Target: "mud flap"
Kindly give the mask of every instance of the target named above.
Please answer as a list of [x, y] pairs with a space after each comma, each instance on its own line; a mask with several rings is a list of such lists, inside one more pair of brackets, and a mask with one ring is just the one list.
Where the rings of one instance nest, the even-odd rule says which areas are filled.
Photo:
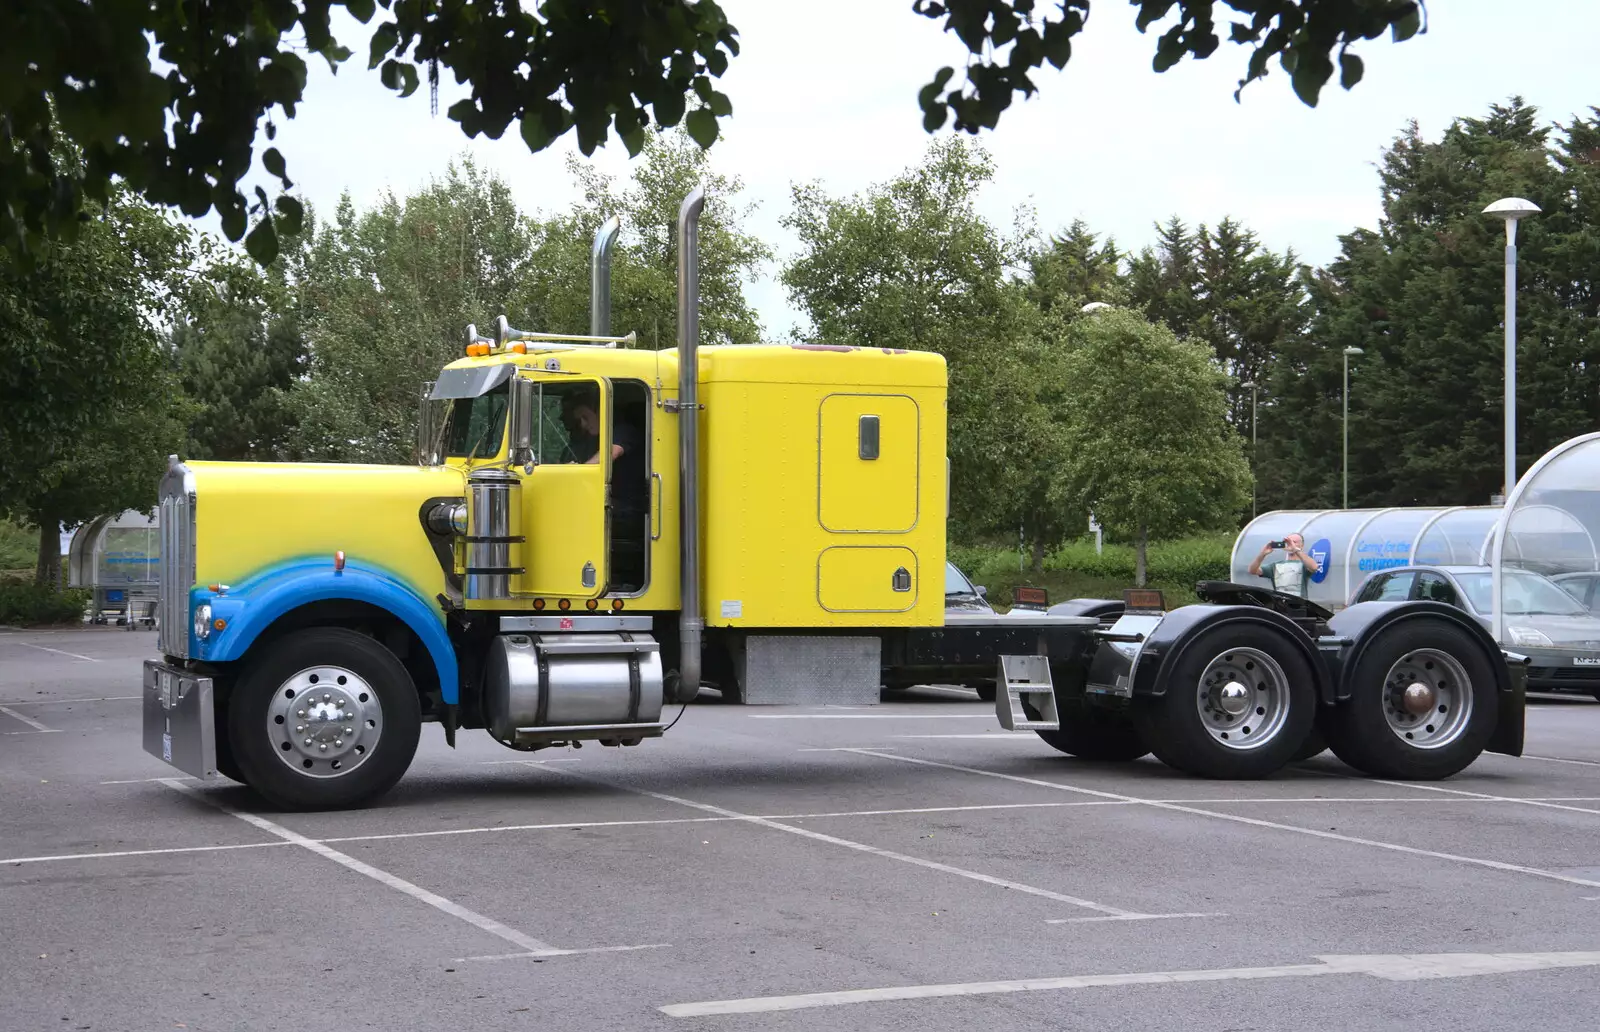
[[1484, 751], [1516, 757], [1523, 755], [1526, 721], [1526, 693], [1531, 660], [1527, 656], [1506, 652], [1505, 657], [1508, 668], [1510, 691], [1500, 691], [1497, 724]]

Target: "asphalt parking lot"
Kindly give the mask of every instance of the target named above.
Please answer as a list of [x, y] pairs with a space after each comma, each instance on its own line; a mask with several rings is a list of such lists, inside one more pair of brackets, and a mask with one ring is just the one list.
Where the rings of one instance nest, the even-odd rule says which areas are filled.
[[1488, 756], [1449, 782], [1407, 785], [1363, 779], [1326, 754], [1262, 783], [1218, 783], [1183, 777], [1148, 759], [1130, 764], [1090, 764], [1056, 754], [1033, 736], [1000, 733], [990, 706], [952, 689], [919, 689], [875, 707], [830, 709], [691, 706], [667, 738], [622, 751], [592, 745], [525, 756], [466, 731], [453, 752], [431, 725], [410, 773], [393, 793], [361, 812], [296, 815], [270, 812], [238, 785], [187, 780], [140, 749], [139, 663], [154, 648], [153, 631], [0, 632], [0, 1030], [689, 1029], [1148, 1029], [1152, 1030], [1595, 1029], [1600, 1002], [1600, 703], [1541, 699], [1530, 708], [1527, 758]]

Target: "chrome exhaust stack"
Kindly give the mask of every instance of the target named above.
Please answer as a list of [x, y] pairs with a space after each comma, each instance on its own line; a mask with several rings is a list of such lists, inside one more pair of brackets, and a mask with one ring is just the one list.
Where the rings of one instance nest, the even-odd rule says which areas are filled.
[[680, 482], [681, 594], [679, 679], [676, 702], [688, 703], [698, 696], [702, 669], [702, 639], [704, 624], [701, 601], [698, 478], [698, 448], [697, 351], [699, 330], [698, 245], [698, 222], [705, 200], [704, 189], [698, 186], [681, 203], [677, 226], [678, 266], [678, 327]]
[[611, 256], [620, 228], [620, 218], [613, 216], [600, 226], [595, 235], [592, 247], [591, 278], [591, 317], [589, 334], [594, 337], [609, 337], [611, 322]]

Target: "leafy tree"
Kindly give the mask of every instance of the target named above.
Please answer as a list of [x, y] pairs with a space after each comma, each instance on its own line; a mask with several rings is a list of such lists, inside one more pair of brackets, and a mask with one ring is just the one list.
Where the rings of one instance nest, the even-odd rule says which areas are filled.
[[1060, 504], [1091, 511], [1109, 532], [1135, 541], [1137, 584], [1145, 584], [1147, 543], [1151, 536], [1175, 535], [1229, 525], [1249, 501], [1250, 477], [1241, 437], [1226, 419], [1228, 379], [1205, 344], [1178, 339], [1169, 329], [1126, 310], [1101, 311], [1077, 321], [1069, 333], [1070, 347], [1061, 363], [1066, 402], [1061, 407], [1060, 433], [1066, 465], [1058, 494]]
[[1165, 224], [1156, 225], [1157, 242], [1144, 248], [1129, 262], [1128, 279], [1131, 301], [1150, 319], [1161, 322], [1179, 336], [1192, 336], [1198, 325], [1203, 311], [1199, 235], [1174, 214]]
[[1550, 447], [1600, 422], [1600, 289], [1595, 285], [1600, 246], [1600, 175], [1593, 157], [1600, 138], [1600, 110], [1558, 129], [1540, 124], [1536, 110], [1516, 99], [1490, 108], [1486, 117], [1457, 119], [1436, 142], [1424, 140], [1414, 124], [1395, 140], [1382, 161], [1383, 216], [1377, 229], [1361, 229], [1342, 237], [1339, 258], [1307, 279], [1317, 312], [1306, 341], [1289, 351], [1273, 376], [1279, 403], [1263, 415], [1263, 448], [1274, 470], [1262, 487], [1280, 505], [1339, 504], [1343, 350], [1354, 345], [1366, 352], [1350, 361], [1350, 484], [1352, 505], [1483, 504], [1503, 488], [1503, 231], [1499, 220], [1480, 214], [1488, 202], [1509, 195], [1531, 198], [1543, 211], [1518, 228], [1518, 473]]
[[309, 367], [288, 392], [288, 407], [295, 423], [290, 445], [299, 456], [316, 461], [399, 462], [411, 459], [420, 388], [446, 363], [462, 356], [467, 324], [489, 325], [494, 316], [514, 310], [509, 305], [527, 275], [532, 231], [504, 184], [466, 160], [404, 201], [390, 194], [372, 210], [359, 214], [346, 196], [326, 226], [311, 221], [302, 247], [286, 255], [286, 274], [297, 293], [301, 324], [309, 347]]
[[0, 409], [0, 514], [39, 528], [36, 582], [53, 585], [60, 582], [59, 529], [109, 513], [152, 506], [166, 455], [176, 451], [184, 431], [185, 407], [158, 331], [158, 321], [170, 316], [189, 254], [189, 233], [137, 198], [118, 190], [104, 215], [85, 224], [73, 243], [47, 243], [28, 263], [0, 251], [0, 395], [8, 399]]
[[286, 458], [295, 420], [286, 396], [306, 368], [307, 348], [299, 327], [298, 312], [280, 260], [264, 271], [235, 253], [224, 251], [193, 281], [185, 299], [182, 321], [174, 327], [173, 339], [184, 392], [197, 404], [186, 453], [197, 458], [224, 460], [280, 460]]
[[1074, 221], [1064, 234], [1051, 237], [1045, 246], [1028, 256], [1028, 298], [1042, 312], [1048, 313], [1058, 308], [1076, 312], [1085, 304], [1098, 301], [1115, 305], [1126, 303], [1128, 296], [1122, 269], [1123, 256], [1109, 234], [1103, 241], [1080, 219]]
[[[193, 218], [217, 210], [226, 235], [265, 265], [277, 254], [280, 237], [299, 233], [303, 218], [282, 153], [268, 145], [258, 163], [285, 191], [270, 201], [265, 187], [243, 183], [256, 166], [255, 139], [264, 119], [270, 145], [278, 116], [293, 118], [307, 84], [304, 54], [318, 54], [336, 72], [353, 52], [332, 35], [331, 13], [341, 8], [365, 25], [383, 10], [366, 42], [367, 67], [403, 97], [417, 91], [425, 72], [435, 99], [443, 69], [470, 90], [446, 112], [469, 137], [500, 138], [513, 123], [535, 153], [572, 131], [585, 155], [615, 132], [632, 154], [640, 151], [648, 128], [683, 125], [703, 148], [712, 145], [733, 103], [713, 85], [739, 51], [736, 29], [713, 0], [548, 0], [528, 5], [467, 0], [278, 0], [247, 3], [13, 0], [0, 54], [0, 235], [18, 253], [53, 235], [72, 234], [87, 201], [104, 201], [117, 181], [156, 204], [175, 206]], [[994, 127], [1016, 93], [1033, 94], [1032, 73], [1046, 62], [1062, 69], [1088, 14], [1090, 0], [1058, 0], [1059, 16], [1036, 17], [1037, 0], [913, 0], [914, 13], [942, 22], [971, 52], [964, 85], [948, 89], [956, 69], [942, 67], [918, 95], [929, 132], [949, 121], [969, 133]], [[1224, 0], [1242, 18], [1229, 24], [1229, 40], [1253, 46], [1243, 83], [1262, 77], [1276, 56], [1303, 102], [1314, 105], [1337, 60], [1345, 89], [1360, 80], [1364, 66], [1349, 47], [1387, 32], [1402, 41], [1422, 28], [1418, 0]], [[1176, 10], [1176, 20], [1158, 38], [1154, 68], [1161, 72], [1187, 56], [1205, 59], [1220, 45], [1214, 0], [1137, 0], [1136, 28], [1142, 33]], [[51, 156], [63, 140], [85, 153], [86, 166], [64, 166]]]
[[756, 278], [773, 255], [769, 246], [743, 229], [751, 208], [737, 203], [742, 181], [714, 172], [707, 154], [682, 132], [647, 139], [625, 189], [587, 163], [569, 157], [569, 168], [584, 199], [566, 212], [535, 219], [528, 275], [513, 304], [531, 329], [580, 334], [589, 332], [591, 251], [594, 233], [607, 218], [617, 216], [622, 227], [612, 257], [612, 333], [621, 336], [634, 331], [641, 347], [656, 349], [675, 345], [677, 310], [677, 270], [676, 223], [682, 200], [698, 185], [708, 194], [698, 230], [701, 343], [750, 344], [761, 338], [759, 319], [744, 297], [744, 281]]

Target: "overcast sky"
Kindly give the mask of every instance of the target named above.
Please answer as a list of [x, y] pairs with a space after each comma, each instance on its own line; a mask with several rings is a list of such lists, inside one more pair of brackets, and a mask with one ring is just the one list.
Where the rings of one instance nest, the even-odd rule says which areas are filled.
[[[1411, 118], [1433, 139], [1453, 117], [1478, 115], [1517, 94], [1559, 122], [1600, 103], [1594, 48], [1600, 36], [1600, 3], [1586, 0], [1430, 0], [1428, 33], [1398, 45], [1382, 39], [1359, 47], [1366, 78], [1349, 94], [1331, 82], [1316, 110], [1302, 105], [1277, 65], [1236, 103], [1231, 96], [1250, 52], [1226, 41], [1212, 57], [1157, 74], [1149, 67], [1161, 25], [1140, 36], [1128, 3], [1099, 0], [1064, 73], [1047, 67], [1035, 77], [1040, 93], [1005, 112], [998, 130], [979, 137], [996, 159], [998, 174], [981, 199], [985, 215], [1008, 228], [1017, 205], [1032, 205], [1042, 232], [1057, 231], [1079, 217], [1129, 251], [1152, 241], [1152, 223], [1175, 213], [1192, 224], [1233, 216], [1257, 231], [1268, 245], [1320, 264], [1337, 253], [1337, 235], [1379, 218], [1375, 160]], [[743, 178], [746, 200], [760, 203], [750, 227], [787, 258], [795, 243], [777, 221], [788, 210], [791, 183], [817, 179], [833, 194], [858, 191], [917, 162], [927, 144], [915, 93], [941, 65], [960, 64], [964, 50], [933, 21], [913, 14], [910, 0], [721, 0], [743, 48], [720, 83], [735, 109], [711, 155], [718, 170]], [[563, 162], [573, 140], [533, 156], [512, 127], [500, 141], [468, 140], [444, 112], [463, 91], [444, 75], [437, 117], [430, 113], [426, 84], [410, 99], [397, 99], [364, 67], [369, 29], [345, 18], [335, 32], [356, 54], [337, 77], [317, 58], [298, 118], [280, 125], [277, 143], [300, 192], [326, 213], [345, 189], [364, 207], [389, 189], [403, 196], [442, 172], [452, 158], [466, 152], [504, 178], [525, 210], [557, 210], [575, 198]], [[769, 336], [782, 335], [799, 319], [771, 267], [748, 291]], [[626, 174], [627, 152], [616, 141], [594, 158], [607, 171]]]

